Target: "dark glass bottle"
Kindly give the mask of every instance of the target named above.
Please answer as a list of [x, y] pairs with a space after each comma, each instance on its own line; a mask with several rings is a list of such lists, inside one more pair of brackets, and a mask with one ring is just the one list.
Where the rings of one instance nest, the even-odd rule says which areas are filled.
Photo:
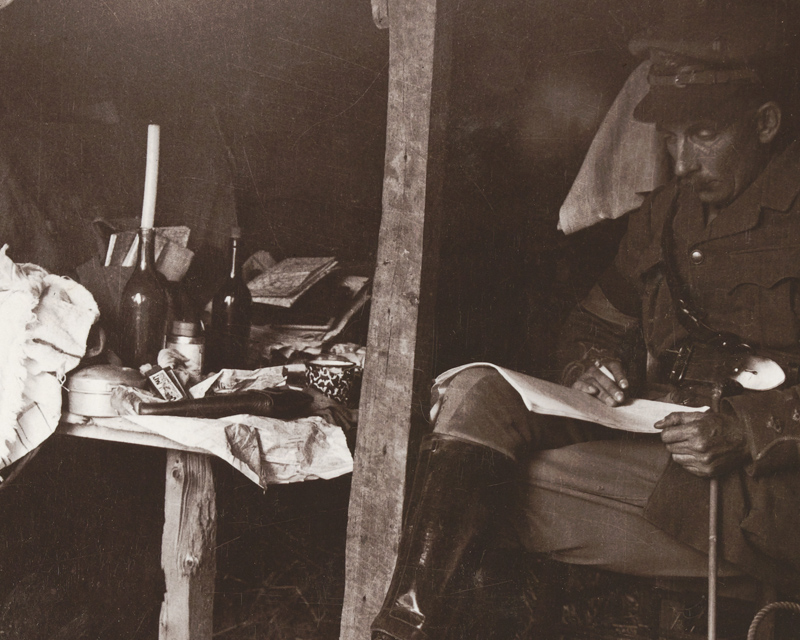
[[239, 241], [241, 233], [239, 228], [233, 228], [230, 237], [230, 271], [224, 282], [213, 297], [210, 329], [208, 337], [207, 352], [208, 371], [217, 371], [224, 368], [242, 369], [247, 367], [247, 358], [250, 331], [252, 299], [251, 294], [242, 276], [239, 252]]
[[139, 242], [137, 263], [133, 272], [123, 291], [120, 305], [118, 354], [126, 366], [137, 367], [147, 363], [156, 364], [158, 352], [164, 345], [170, 306], [170, 301], [166, 279], [155, 267], [155, 233], [153, 228], [141, 228], [138, 234]]

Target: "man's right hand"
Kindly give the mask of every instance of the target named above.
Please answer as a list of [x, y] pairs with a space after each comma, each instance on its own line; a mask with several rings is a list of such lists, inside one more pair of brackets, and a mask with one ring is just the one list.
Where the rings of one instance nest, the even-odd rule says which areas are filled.
[[572, 388], [579, 390], [596, 397], [610, 406], [618, 406], [627, 400], [625, 391], [630, 387], [622, 363], [616, 359], [605, 358], [596, 360], [589, 367], [573, 384]]

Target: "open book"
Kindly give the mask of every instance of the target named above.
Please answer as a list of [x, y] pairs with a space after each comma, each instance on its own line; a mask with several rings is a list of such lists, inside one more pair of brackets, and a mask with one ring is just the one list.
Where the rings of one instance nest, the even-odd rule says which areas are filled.
[[315, 284], [337, 267], [337, 260], [331, 257], [309, 258], [301, 258], [295, 257], [283, 260], [265, 270], [248, 283], [248, 287], [252, 295], [253, 302], [288, 308], [292, 306], [299, 298]]
[[252, 324], [267, 324], [277, 327], [327, 331], [334, 327], [340, 319], [348, 320], [367, 302], [370, 279], [364, 276], [349, 275], [343, 271], [337, 270], [314, 285], [307, 291], [289, 308], [270, 305], [254, 304]]
[[[531, 412], [566, 417], [597, 423], [615, 429], [643, 433], [661, 433], [652, 425], [672, 412], [706, 411], [708, 408], [691, 408], [676, 404], [640, 399], [634, 399], [619, 407], [610, 407], [603, 402], [583, 392], [509, 370], [490, 363], [472, 363], [448, 370], [437, 377], [434, 386], [434, 397], [439, 399], [454, 375], [468, 368], [478, 366], [495, 368], [515, 389]], [[438, 409], [435, 405], [433, 413]]]

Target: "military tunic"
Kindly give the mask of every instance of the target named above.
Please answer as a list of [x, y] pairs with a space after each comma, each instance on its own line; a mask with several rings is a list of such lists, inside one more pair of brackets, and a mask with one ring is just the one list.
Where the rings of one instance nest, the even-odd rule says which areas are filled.
[[[588, 361], [603, 354], [621, 358], [641, 387], [665, 382], [654, 365], [663, 353], [679, 344], [688, 335], [676, 316], [672, 294], [666, 281], [663, 235], [673, 199], [677, 199], [677, 210], [671, 226], [674, 240], [674, 265], [699, 309], [706, 313], [704, 320], [712, 329], [735, 333], [751, 346], [800, 352], [800, 144], [794, 143], [772, 160], [756, 180], [708, 225], [701, 205], [691, 190], [674, 181], [649, 195], [638, 212], [632, 213], [615, 261], [567, 325], [565, 343], [560, 353], [566, 364], [563, 382], [571, 385]], [[746, 427], [752, 461], [743, 469], [721, 479], [721, 550], [723, 557], [756, 576], [797, 591], [800, 582], [800, 387], [786, 387], [771, 391], [751, 392], [723, 400], [723, 411], [734, 412]], [[708, 481], [690, 474], [673, 461], [666, 469], [649, 500], [644, 516], [664, 531], [700, 550], [707, 549]]]

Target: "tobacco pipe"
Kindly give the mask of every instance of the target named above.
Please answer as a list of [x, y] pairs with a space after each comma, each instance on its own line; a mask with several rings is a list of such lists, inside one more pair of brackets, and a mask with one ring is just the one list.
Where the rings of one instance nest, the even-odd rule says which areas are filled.
[[184, 417], [217, 418], [231, 415], [246, 414], [284, 419], [306, 415], [305, 411], [312, 402], [312, 397], [307, 393], [291, 389], [280, 389], [278, 390], [252, 390], [243, 392], [161, 403], [141, 403], [138, 407], [138, 415], [179, 416]]

